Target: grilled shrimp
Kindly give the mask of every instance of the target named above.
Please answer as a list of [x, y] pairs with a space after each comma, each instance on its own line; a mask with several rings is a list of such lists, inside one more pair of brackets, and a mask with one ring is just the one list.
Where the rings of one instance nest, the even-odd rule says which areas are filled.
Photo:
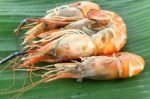
[[[109, 54], [111, 55], [99, 56], [93, 56], [81, 58], [81, 62], [75, 62], [77, 61], [66, 63], [58, 63], [49, 65], [42, 67], [35, 66], [32, 68], [27, 68], [22, 70], [26, 71], [24, 70], [29, 71], [34, 75], [42, 77], [41, 80], [34, 82], [32, 82], [32, 84], [26, 86], [20, 89], [15, 91], [19, 93], [14, 96], [17, 98], [26, 91], [27, 91], [36, 86], [42, 83], [45, 83], [60, 79], [71, 78], [78, 79], [76, 80], [81, 82], [83, 79], [102, 80], [109, 80], [114, 79], [127, 78], [138, 75], [140, 73], [143, 71], [145, 63], [143, 58], [142, 57], [132, 53], [126, 52], [118, 52], [120, 53]], [[44, 70], [45, 72], [41, 74], [37, 74], [36, 72], [33, 72], [37, 70]], [[15, 69], [17, 70], [21, 70], [20, 67], [19, 69]]]
[[[68, 24], [73, 21], [75, 21], [81, 19], [85, 17], [89, 11], [89, 10], [93, 9], [100, 10], [100, 6], [95, 3], [87, 1], [80, 1], [82, 2], [78, 2], [67, 5], [62, 5], [64, 6], [57, 7], [48, 11], [47, 13], [48, 13], [44, 18], [40, 19], [32, 19], [28, 18], [24, 20], [21, 23], [15, 31], [16, 33], [16, 35], [18, 35], [21, 29], [28, 28], [32, 28], [28, 30], [25, 34], [24, 43], [32, 41], [32, 39], [36, 38], [38, 35], [47, 31], [53, 30], [57, 30], [57, 29], [62, 27]], [[25, 26], [23, 26], [27, 23], [31, 23], [32, 21], [32, 24], [28, 24]], [[31, 25], [36, 24], [38, 25], [33, 26]]]
[[[107, 11], [103, 10], [99, 11], [95, 10], [90, 10], [87, 16], [86, 15], [87, 18], [77, 21], [66, 26], [67, 29], [55, 32], [43, 39], [36, 41], [31, 44], [30, 44], [25, 47], [30, 47], [25, 51], [29, 52], [33, 51], [33, 53], [28, 54], [24, 57], [22, 66], [27, 66], [34, 63], [42, 61], [49, 62], [58, 62], [66, 60], [75, 59], [77, 59], [81, 57], [84, 57], [96, 55], [104, 55], [109, 54], [120, 51], [120, 50], [124, 45], [126, 43], [127, 35], [126, 30], [126, 26], [124, 22], [120, 16], [111, 11]], [[72, 28], [74, 29], [69, 29]]]
[[63, 78], [75, 78], [79, 80], [81, 80], [84, 78], [96, 80], [108, 80], [122, 78], [126, 78], [131, 77], [137, 75], [143, 71], [145, 63], [143, 58], [142, 57], [132, 53], [126, 52], [118, 52], [120, 53], [115, 53], [110, 55], [100, 56], [94, 56], [82, 58], [82, 61], [80, 62], [64, 63], [60, 63], [54, 64], [54, 66], [53, 68], [49, 68], [48, 72], [47, 72], [41, 76], [44, 77], [45, 80], [43, 81], [47, 82]]

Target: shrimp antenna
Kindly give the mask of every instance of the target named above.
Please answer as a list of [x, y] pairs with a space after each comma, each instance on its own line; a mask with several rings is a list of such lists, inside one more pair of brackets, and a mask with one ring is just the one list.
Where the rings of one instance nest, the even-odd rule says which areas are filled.
[[29, 52], [15, 52], [11, 54], [5, 58], [0, 61], [0, 64], [3, 64], [16, 57], [19, 56], [27, 54]]

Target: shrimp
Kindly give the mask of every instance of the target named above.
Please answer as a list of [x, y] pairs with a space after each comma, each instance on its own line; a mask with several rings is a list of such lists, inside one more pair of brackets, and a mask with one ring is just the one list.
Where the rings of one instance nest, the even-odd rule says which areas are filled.
[[[14, 96], [17, 97], [18, 97], [26, 91], [27, 91], [36, 86], [42, 83], [45, 83], [60, 79], [65, 79], [73, 78], [78, 80], [76, 81], [80, 81], [80, 82], [85, 79], [100, 80], [106, 80], [119, 79], [123, 79], [135, 76], [139, 74], [143, 71], [145, 63], [143, 58], [140, 56], [132, 53], [126, 52], [121, 52], [117, 53], [114, 53], [109, 55], [95, 56], [85, 57], [81, 58], [81, 62], [74, 61], [74, 62], [59, 63], [53, 64], [46, 66], [42, 67], [38, 67], [36, 66], [31, 69], [32, 68], [27, 68], [23, 70], [30, 71], [33, 75], [40, 76], [41, 78], [41, 80], [35, 82], [30, 85], [24, 86], [26, 87], [21, 88], [21, 90], [17, 90], [14, 92], [18, 92], [19, 93]], [[41, 74], [38, 74], [33, 71], [36, 70], [42, 70], [46, 71]], [[20, 70], [19, 68], [18, 70]], [[6, 92], [5, 94], [7, 94]]]
[[[107, 11], [103, 10], [99, 11], [95, 10], [90, 10], [88, 13], [87, 18], [77, 21], [66, 26], [68, 28], [67, 29], [56, 32], [38, 41], [33, 42], [33, 43], [26, 46], [30, 48], [25, 51], [30, 51], [34, 50], [33, 53], [28, 54], [23, 58], [23, 62], [22, 67], [26, 67], [31, 64], [33, 64], [39, 62], [59, 62], [72, 59], [79, 59], [80, 57], [84, 57], [96, 55], [105, 55], [117, 52], [119, 52], [126, 42], [127, 38], [127, 35], [126, 26], [124, 22], [120, 16], [111, 11]], [[68, 29], [71, 28], [73, 29]]]
[[[142, 57], [132, 53], [126, 52], [118, 52], [120, 53], [115, 53], [110, 55], [100, 56], [94, 56], [82, 58], [82, 62], [66, 63], [60, 63], [54, 64], [55, 67], [51, 70], [50, 70], [41, 76], [43, 77], [47, 77], [48, 78], [44, 81], [47, 82], [63, 78], [75, 78], [81, 80], [84, 78], [96, 80], [108, 80], [122, 78], [126, 78], [131, 77], [137, 75], [141, 72], [143, 71], [145, 63], [144, 64], [144, 60]], [[54, 71], [57, 73], [53, 74], [53, 72]]]
[[[52, 65], [55, 67], [48, 67], [50, 68], [45, 67], [45, 70], [49, 70], [46, 73], [39, 75], [45, 79], [44, 82], [48, 82], [50, 81], [59, 79], [64, 78], [75, 78], [79, 80], [81, 80], [84, 78], [96, 80], [107, 80], [123, 78], [127, 78], [138, 75], [140, 73], [143, 71], [145, 63], [143, 58], [140, 56], [132, 53], [126, 52], [118, 52], [120, 53], [115, 53], [107, 55], [98, 56], [94, 56], [86, 57], [81, 58], [81, 62], [73, 61], [75, 62], [57, 63]], [[33, 67], [34, 69], [39, 68], [37, 67]]]
[[[15, 31], [17, 36], [18, 36], [20, 31], [25, 28], [32, 28], [28, 30], [25, 34], [24, 43], [30, 42], [31, 41], [35, 38], [40, 34], [44, 33], [51, 30], [56, 30], [61, 27], [66, 25], [73, 21], [74, 21], [84, 18], [86, 16], [90, 9], [93, 9], [100, 10], [100, 6], [95, 3], [87, 1], [80, 1], [82, 2], [78, 2], [67, 5], [62, 5], [64, 6], [57, 7], [48, 11], [46, 16], [41, 19], [32, 19], [28, 18], [24, 20], [21, 23]], [[29, 22], [34, 22], [31, 24], [27, 24], [25, 27], [24, 25]], [[31, 25], [36, 24], [38, 25], [33, 26]]]

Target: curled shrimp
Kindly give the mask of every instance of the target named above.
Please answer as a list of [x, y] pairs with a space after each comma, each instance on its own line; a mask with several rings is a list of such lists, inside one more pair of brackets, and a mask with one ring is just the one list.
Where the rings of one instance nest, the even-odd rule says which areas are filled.
[[85, 18], [72, 23], [71, 23], [65, 27], [66, 29], [55, 32], [54, 32], [46, 37], [41, 39], [37, 41], [34, 41], [26, 46], [25, 45], [26, 51], [33, 51], [33, 53], [28, 54], [24, 57], [22, 66], [23, 66], [27, 67], [28, 65], [36, 63], [41, 61], [50, 62], [58, 62], [73, 59], [77, 59], [81, 57], [84, 57], [96, 55], [104, 55], [109, 54], [120, 51], [120, 50], [124, 45], [126, 43], [127, 35], [126, 26], [122, 18], [115, 13], [111, 11], [99, 10], [101, 11], [94, 10], [90, 10]]
[[[55, 30], [70, 23], [70, 22], [78, 20], [84, 18], [84, 16], [86, 16], [90, 9], [93, 9], [100, 10], [100, 7], [95, 3], [87, 1], [82, 1], [80, 2], [72, 3], [68, 5], [63, 5], [59, 7], [57, 7], [46, 12], [48, 13], [44, 18], [40, 19], [32, 19], [28, 18], [24, 20], [21, 23], [15, 31], [17, 36], [21, 30], [25, 28], [32, 28], [28, 30], [25, 34], [24, 43], [26, 43], [32, 41], [32, 39], [36, 38], [39, 34], [46, 32], [46, 31]], [[31, 22], [30, 23], [32, 22], [32, 24], [27, 24], [27, 23]], [[38, 24], [34, 26], [33, 25], [33, 24]]]

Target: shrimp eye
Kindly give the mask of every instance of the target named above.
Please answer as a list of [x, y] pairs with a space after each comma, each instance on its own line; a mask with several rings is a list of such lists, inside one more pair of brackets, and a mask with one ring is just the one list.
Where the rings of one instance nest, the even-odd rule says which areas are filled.
[[58, 54], [56, 54], [56, 49], [54, 48], [52, 48], [49, 54], [54, 57]]

